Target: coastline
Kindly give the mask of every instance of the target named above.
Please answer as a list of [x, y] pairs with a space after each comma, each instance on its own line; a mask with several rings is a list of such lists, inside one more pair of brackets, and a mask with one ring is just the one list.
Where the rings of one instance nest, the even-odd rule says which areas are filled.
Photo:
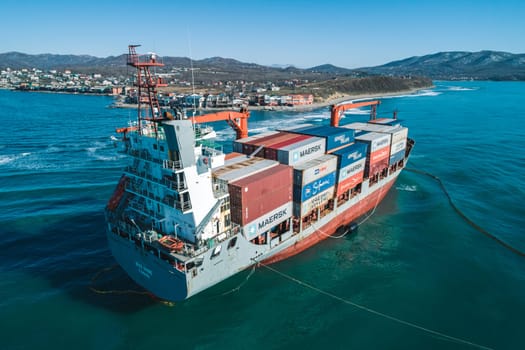
[[256, 110], [272, 110], [277, 111], [281, 110], [286, 111], [304, 111], [322, 108], [353, 100], [371, 99], [378, 98], [410, 94], [414, 94], [421, 90], [426, 89], [433, 88], [434, 84], [430, 86], [410, 89], [393, 92], [376, 93], [366, 94], [339, 94], [332, 96], [321, 102], [316, 102], [310, 105], [301, 105], [292, 107], [286, 106], [250, 106], [249, 109]]
[[[286, 106], [248, 106], [248, 110], [267, 111], [280, 111], [297, 112], [308, 111], [322, 108], [348, 101], [355, 100], [380, 98], [384, 97], [397, 96], [409, 94], [414, 94], [421, 90], [433, 88], [434, 84], [429, 86], [397, 91], [395, 92], [389, 92], [365, 94], [338, 94], [331, 96], [325, 100], [320, 102], [315, 102], [308, 105]], [[108, 106], [108, 108], [137, 108], [137, 104], [131, 104], [119, 103]], [[227, 107], [225, 108], [200, 108], [199, 111], [204, 112], [210, 112], [237, 109], [234, 107]]]

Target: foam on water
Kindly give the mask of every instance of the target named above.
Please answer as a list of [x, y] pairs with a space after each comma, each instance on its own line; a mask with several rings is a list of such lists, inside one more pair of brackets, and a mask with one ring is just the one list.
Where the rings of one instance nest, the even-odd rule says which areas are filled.
[[469, 87], [455, 86], [451, 86], [446, 90], [451, 91], [474, 91], [480, 89], [477, 87]]
[[400, 185], [396, 186], [396, 189], [402, 191], [414, 192], [417, 191], [417, 187], [418, 186], [414, 185], [398, 184]]
[[0, 155], [0, 165], [3, 165], [15, 162], [20, 159], [28, 156], [32, 154], [29, 152], [25, 152], [18, 154], [4, 155]]

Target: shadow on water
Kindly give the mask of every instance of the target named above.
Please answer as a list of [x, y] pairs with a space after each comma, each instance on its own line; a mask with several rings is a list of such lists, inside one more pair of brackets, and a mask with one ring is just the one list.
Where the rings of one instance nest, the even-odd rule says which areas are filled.
[[133, 282], [119, 266], [106, 273], [100, 273], [95, 281], [91, 280], [102, 270], [116, 264], [108, 248], [105, 233], [105, 220], [101, 211], [88, 213], [81, 215], [69, 216], [62, 220], [49, 223], [41, 222], [33, 226], [32, 223], [25, 223], [24, 228], [5, 227], [6, 233], [0, 244], [0, 249], [3, 253], [1, 270], [20, 271], [49, 281], [51, 288], [58, 289], [77, 300], [118, 313], [133, 313], [158, 303], [147, 295], [140, 295], [129, 293], [100, 294], [92, 291], [90, 287], [105, 291], [110, 290], [119, 291], [130, 290], [144, 292], [142, 288]]

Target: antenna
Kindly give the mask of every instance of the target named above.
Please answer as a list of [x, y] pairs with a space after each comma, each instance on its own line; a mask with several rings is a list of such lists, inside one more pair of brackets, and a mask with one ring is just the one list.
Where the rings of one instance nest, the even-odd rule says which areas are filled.
[[191, 39], [189, 30], [189, 28], [187, 32], [188, 36], [189, 53], [190, 65], [191, 76], [192, 82], [191, 81], [192, 89], [193, 109], [193, 117], [194, 117], [196, 113], [195, 94], [195, 87], [194, 76], [193, 63], [192, 56], [191, 43]]

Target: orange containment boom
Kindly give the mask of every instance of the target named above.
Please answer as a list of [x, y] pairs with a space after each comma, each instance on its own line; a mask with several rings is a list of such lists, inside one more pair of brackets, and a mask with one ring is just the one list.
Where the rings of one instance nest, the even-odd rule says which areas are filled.
[[219, 121], [225, 121], [235, 130], [236, 134], [236, 139], [240, 139], [248, 137], [248, 125], [249, 111], [243, 107], [240, 112], [232, 111], [225, 111], [214, 113], [196, 116], [189, 118], [195, 124], [212, 122]]
[[337, 127], [339, 124], [340, 117], [343, 112], [349, 109], [358, 108], [368, 106], [372, 106], [371, 113], [371, 120], [376, 118], [376, 109], [380, 102], [379, 100], [374, 100], [372, 101], [368, 101], [353, 103], [346, 103], [338, 105], [332, 105], [331, 114], [331, 126]]

